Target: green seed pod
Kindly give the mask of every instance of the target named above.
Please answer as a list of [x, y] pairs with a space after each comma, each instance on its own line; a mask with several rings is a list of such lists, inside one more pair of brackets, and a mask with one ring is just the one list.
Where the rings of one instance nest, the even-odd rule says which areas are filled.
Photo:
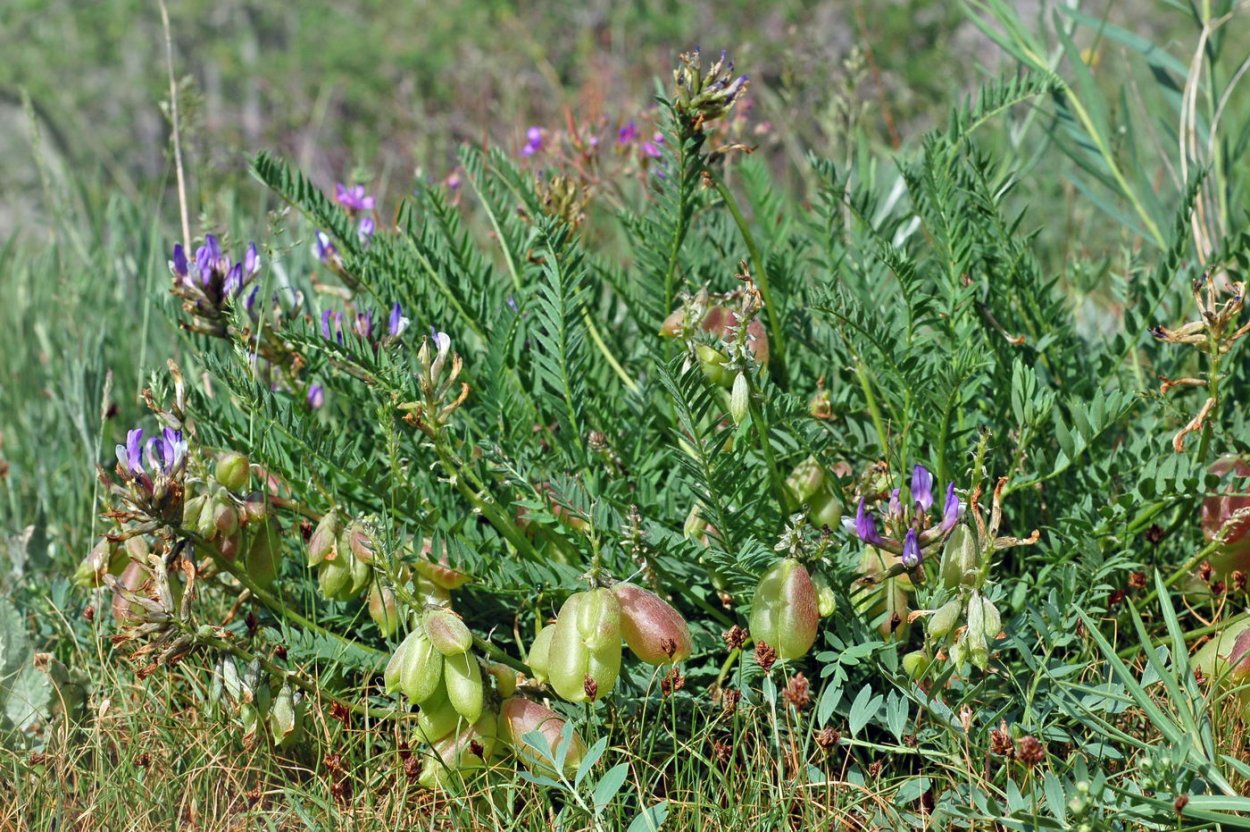
[[340, 544], [341, 548], [350, 550], [353, 556], [358, 560], [366, 564], [372, 563], [375, 550], [375, 544], [372, 535], [364, 521], [357, 519], [352, 522], [343, 533], [343, 538]]
[[340, 550], [346, 553], [351, 576], [351, 583], [346, 597], [340, 600], [348, 600], [358, 597], [368, 586], [372, 578], [372, 569], [367, 563], [350, 554], [350, 550]]
[[417, 575], [415, 583], [415, 594], [419, 603], [432, 606], [448, 606], [451, 600], [450, 592], [421, 575]]
[[413, 565], [418, 574], [425, 578], [441, 589], [448, 591], [458, 589], [472, 580], [471, 576], [448, 566], [445, 556], [440, 562], [436, 563], [426, 560], [419, 560]]
[[426, 613], [423, 618], [423, 625], [427, 635], [438, 651], [447, 657], [465, 653], [472, 647], [473, 641], [472, 633], [459, 617], [449, 610], [437, 609]]
[[943, 638], [953, 630], [957, 623], [963, 608], [960, 599], [956, 598], [948, 602], [940, 608], [931, 616], [927, 618], [926, 629], [931, 640], [939, 640]]
[[684, 661], [692, 653], [692, 640], [688, 624], [676, 609], [654, 593], [629, 583], [618, 583], [611, 588], [620, 605], [620, 630], [625, 642], [637, 658], [644, 662], [655, 665]]
[[285, 747], [293, 743], [297, 737], [301, 721], [301, 714], [295, 699], [295, 691], [289, 683], [284, 683], [274, 701], [269, 713], [269, 727], [276, 747]]
[[215, 528], [215, 535], [211, 539], [231, 537], [239, 528], [239, 518], [237, 510], [228, 496], [223, 494], [213, 504], [213, 524]]
[[[119, 628], [127, 624], [135, 623], [141, 620], [142, 608], [137, 604], [128, 599], [119, 591], [115, 590], [112, 605], [112, 612], [115, 625]], [[146, 567], [137, 561], [131, 561], [125, 568], [117, 579], [117, 587], [137, 593], [147, 581], [149, 573]]]
[[745, 373], [740, 372], [735, 376], [732, 388], [729, 411], [735, 425], [741, 425], [745, 420], [749, 412], [750, 398], [749, 383]]
[[457, 712], [469, 722], [475, 722], [481, 717], [484, 699], [484, 688], [480, 666], [475, 656], [470, 653], [463, 653], [446, 657], [443, 661], [443, 673], [449, 700]]
[[352, 577], [350, 565], [342, 557], [322, 562], [318, 570], [318, 584], [322, 596], [328, 600], [343, 600], [350, 596], [350, 591], [352, 584]]
[[749, 623], [750, 631], [754, 640], [765, 642], [775, 650], [778, 658], [787, 661], [799, 658], [806, 654], [816, 640], [820, 615], [817, 594], [806, 567], [794, 559], [786, 558], [776, 564], [765, 573], [757, 587]]
[[436, 756], [426, 760], [418, 780], [419, 784], [427, 788], [446, 788], [455, 774], [462, 776], [484, 769], [495, 755], [498, 719], [491, 713], [459, 733], [444, 738], [433, 744]]
[[929, 667], [931, 660], [923, 651], [918, 650], [906, 653], [902, 658], [902, 666], [908, 677], [914, 680], [922, 677]]
[[940, 577], [944, 586], [948, 589], [954, 589], [963, 584], [972, 588], [979, 577], [980, 563], [975, 535], [967, 525], [962, 523], [955, 526], [944, 547], [939, 568]]
[[229, 537], [222, 540], [218, 545], [218, 551], [222, 557], [229, 561], [234, 561], [238, 557], [243, 545], [243, 537], [242, 530], [237, 530], [234, 534]]
[[219, 504], [215, 495], [209, 495], [199, 513], [195, 530], [199, 536], [209, 541], [216, 540], [219, 535], [219, 530], [216, 523], [216, 515]]
[[83, 588], [100, 586], [104, 575], [112, 573], [111, 567], [114, 560], [123, 560], [122, 569], [128, 560], [123, 549], [106, 538], [102, 538], [79, 564], [74, 573], [72, 580], [74, 585]]
[[843, 511], [842, 502], [826, 488], [810, 499], [809, 512], [811, 522], [818, 527], [826, 527], [830, 529], [839, 529]]
[[789, 502], [788, 509], [793, 511], [809, 501], [824, 488], [826, 479], [826, 471], [814, 457], [810, 456], [795, 467], [785, 482], [785, 492]]
[[339, 525], [337, 512], [332, 510], [325, 515], [316, 527], [308, 545], [308, 567], [315, 567], [327, 560], [334, 560], [337, 556], [337, 549], [339, 534]]
[[967, 625], [963, 639], [968, 659], [973, 665], [983, 670], [988, 667], [989, 655], [989, 641], [996, 637], [999, 627], [998, 613], [995, 607], [977, 592], [973, 592], [968, 604]]
[[540, 684], [546, 682], [549, 677], [549, 650], [555, 630], [554, 625], [543, 628], [535, 637], [531, 645], [528, 655], [528, 664], [533, 679]]
[[832, 587], [823, 572], [818, 571], [811, 576], [813, 586], [816, 592], [818, 611], [822, 618], [831, 615], [836, 611], [837, 599]]
[[401, 689], [403, 669], [408, 660], [408, 654], [413, 648], [413, 642], [410, 636], [402, 641], [390, 658], [384, 670], [384, 681], [386, 694], [392, 694]]
[[[500, 716], [500, 737], [510, 745], [526, 767], [535, 772], [552, 776], [556, 775], [537, 750], [529, 746], [522, 738], [534, 731], [539, 731], [547, 742], [547, 751], [554, 757], [561, 741], [561, 735], [566, 723], [565, 719], [554, 711], [536, 702], [515, 696], [507, 699], [502, 704]], [[579, 735], [574, 731], [563, 764], [563, 775], [570, 776], [576, 771], [586, 752], [586, 745]]]
[[377, 626], [383, 638], [388, 638], [398, 630], [399, 622], [398, 602], [394, 591], [391, 587], [382, 585], [379, 581], [375, 581], [370, 591], [368, 605], [370, 616]]
[[418, 735], [426, 743], [433, 744], [451, 734], [461, 723], [461, 716], [452, 705], [445, 685], [439, 685], [434, 694], [420, 705], [417, 715]]
[[494, 680], [496, 689], [500, 697], [506, 698], [516, 691], [518, 673], [510, 667], [498, 662], [488, 661], [485, 670]]
[[237, 493], [242, 491], [247, 485], [249, 477], [249, 462], [247, 456], [236, 452], [228, 452], [218, 458], [215, 469], [215, 479], [229, 491]]
[[734, 373], [725, 366], [727, 358], [723, 352], [708, 344], [697, 344], [695, 350], [699, 365], [705, 376], [713, 383], [727, 389], [731, 387], [734, 379]]
[[565, 603], [558, 614], [549, 651], [549, 671], [551, 684], [562, 698], [572, 702], [582, 702], [601, 698], [611, 691], [619, 674], [621, 654], [620, 604], [609, 589], [601, 588], [573, 594]]
[[419, 704], [430, 698], [438, 688], [444, 674], [444, 663], [442, 655], [436, 651], [422, 629], [416, 628], [408, 635], [406, 641], [412, 642], [400, 672], [401, 689], [410, 701]]
[[207, 503], [207, 495], [200, 494], [185, 501], [183, 507], [183, 515], [182, 526], [186, 529], [193, 529], [198, 531], [201, 518]]
[[277, 575], [281, 553], [280, 530], [276, 521], [267, 521], [258, 526], [253, 536], [246, 558], [246, 569], [250, 577], [264, 590], [273, 586]]

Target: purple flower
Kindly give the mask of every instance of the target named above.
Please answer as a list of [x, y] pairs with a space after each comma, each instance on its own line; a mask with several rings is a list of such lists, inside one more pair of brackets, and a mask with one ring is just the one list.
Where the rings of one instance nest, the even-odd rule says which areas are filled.
[[336, 340], [339, 344], [343, 344], [342, 319], [342, 313], [327, 309], [323, 313], [321, 320], [321, 335], [328, 340]]
[[120, 465], [134, 475], [138, 476], [143, 474], [142, 453], [144, 430], [140, 428], [128, 430], [126, 443], [116, 445], [115, 450], [116, 456]]
[[334, 244], [326, 233], [322, 231], [317, 231], [312, 248], [312, 252], [315, 257], [322, 262], [327, 262], [333, 256], [337, 254], [337, 250]]
[[663, 134], [657, 131], [653, 136], [652, 140], [642, 144], [641, 149], [644, 156], [655, 159], [659, 159], [663, 156], [660, 146], [664, 144], [664, 138]]
[[314, 384], [309, 387], [307, 394], [307, 401], [311, 409], [315, 410], [319, 409], [324, 405], [325, 395], [324, 390], [321, 385]]
[[921, 465], [916, 465], [913, 471], [911, 483], [911, 498], [914, 504], [918, 506], [921, 512], [928, 512], [934, 503], [932, 489], [934, 481], [932, 474]]
[[236, 295], [242, 290], [244, 281], [244, 271], [243, 263], [236, 263], [231, 267], [223, 284], [223, 294], [227, 296]]
[[166, 426], [160, 436], [152, 437], [146, 445], [146, 450], [148, 469], [166, 475], [170, 474], [181, 466], [185, 456], [186, 444], [180, 431], [176, 431]]
[[537, 126], [531, 126], [527, 131], [527, 141], [521, 150], [521, 155], [528, 158], [542, 150], [544, 142], [542, 129]]
[[373, 210], [375, 203], [374, 197], [367, 195], [363, 185], [356, 185], [349, 188], [342, 183], [336, 183], [335, 201], [351, 211], [369, 211]]
[[244, 300], [244, 307], [249, 317], [256, 319], [258, 316], [255, 306], [260, 286], [258, 285], [253, 287], [252, 291], [248, 294]]
[[904, 540], [901, 558], [901, 562], [908, 570], [913, 569], [920, 565], [923, 561], [923, 554], [920, 549], [917, 534], [915, 529], [909, 529]]
[[409, 319], [403, 316], [401, 304], [396, 302], [391, 311], [388, 321], [388, 334], [392, 337], [398, 337], [405, 331], [409, 324]]
[[903, 514], [900, 497], [900, 488], [894, 488], [891, 493], [889, 503], [889, 513], [892, 518], [901, 518]]
[[455, 172], [453, 172], [446, 178], [444, 183], [449, 190], [454, 191], [459, 190], [462, 184], [462, 180], [459, 174]]
[[228, 261], [222, 254], [219, 242], [215, 235], [209, 234], [205, 236], [205, 243], [196, 251], [196, 268], [202, 282], [207, 284], [214, 272], [225, 272], [228, 267]]
[[248, 279], [258, 273], [261, 265], [261, 262], [255, 242], [249, 244], [244, 256], [243, 265], [243, 270]]
[[877, 532], [875, 519], [872, 514], [865, 510], [865, 499], [861, 497], [855, 521], [855, 529], [857, 534], [862, 541], [871, 545], [878, 545], [883, 540]]
[[361, 338], [367, 340], [371, 339], [373, 330], [373, 315], [372, 311], [367, 311], [356, 314], [353, 328], [356, 334]]
[[948, 483], [943, 513], [943, 518], [939, 527], [942, 534], [946, 533], [953, 529], [958, 520], [962, 510], [962, 505], [955, 492], [955, 488], [953, 483]]
[[376, 231], [376, 223], [372, 217], [366, 216], [361, 218], [357, 231], [358, 238], [362, 245], [367, 245]]
[[185, 250], [181, 244], [174, 244], [173, 253], [169, 266], [171, 271], [184, 285], [190, 283], [189, 266]]
[[618, 130], [617, 140], [619, 144], [627, 144], [633, 142], [638, 138], [639, 134], [635, 121], [631, 120]]

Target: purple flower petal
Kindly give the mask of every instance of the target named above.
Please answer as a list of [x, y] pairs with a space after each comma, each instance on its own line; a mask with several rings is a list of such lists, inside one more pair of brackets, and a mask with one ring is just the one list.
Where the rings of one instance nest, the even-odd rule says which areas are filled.
[[261, 263], [257, 248], [255, 243], [251, 243], [246, 250], [243, 263], [244, 271], [248, 277], [253, 276], [259, 272]]
[[228, 296], [237, 295], [243, 287], [244, 276], [242, 263], [235, 263], [228, 273], [223, 285], [223, 293]]
[[361, 218], [357, 231], [358, 238], [363, 245], [368, 243], [376, 232], [376, 223], [372, 217], [366, 216]]
[[403, 316], [401, 304], [396, 302], [391, 311], [388, 322], [388, 334], [392, 337], [398, 337], [405, 331], [410, 321]]
[[892, 518], [901, 518], [903, 514], [900, 497], [900, 488], [894, 488], [891, 493], [889, 503], [889, 513]]
[[928, 512], [934, 503], [932, 489], [934, 481], [932, 474], [921, 465], [916, 465], [913, 471], [911, 486], [911, 498], [914, 504], [918, 506], [921, 512]]
[[956, 525], [962, 512], [963, 505], [956, 495], [953, 482], [948, 484], [943, 512], [943, 518], [939, 527], [942, 534], [949, 532]]
[[639, 134], [636, 124], [632, 119], [618, 130], [617, 140], [619, 144], [627, 144], [636, 140]]
[[308, 388], [307, 399], [310, 408], [314, 410], [319, 409], [324, 405], [325, 395], [324, 390], [321, 385], [314, 384]]
[[126, 446], [126, 466], [133, 474], [140, 475], [144, 472], [142, 462], [142, 452], [144, 431], [141, 427], [128, 431]]
[[186, 254], [181, 244], [175, 244], [173, 250], [173, 254], [171, 262], [171, 270], [174, 275], [185, 280], [188, 276], [188, 263]]
[[923, 554], [920, 549], [917, 534], [914, 528], [908, 530], [904, 540], [901, 561], [904, 567], [908, 569], [913, 569], [920, 565], [923, 561]]
[[855, 529], [858, 536], [862, 541], [871, 545], [875, 545], [881, 542], [881, 538], [877, 531], [875, 519], [872, 514], [865, 509], [865, 500], [861, 496], [855, 521]]

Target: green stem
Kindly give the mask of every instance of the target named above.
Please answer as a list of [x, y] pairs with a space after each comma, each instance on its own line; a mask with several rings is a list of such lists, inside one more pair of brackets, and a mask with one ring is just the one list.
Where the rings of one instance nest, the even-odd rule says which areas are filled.
[[883, 452], [890, 447], [883, 419], [875, 396], [873, 392], [866, 365], [860, 357], [856, 356], [855, 371], [866, 401], [866, 405], [869, 411]]
[[760, 250], [734, 195], [720, 178], [712, 176], [714, 186], [734, 220], [746, 246], [755, 272], [755, 282], [759, 289], [763, 300], [768, 320], [770, 333], [773, 377], [781, 387], [785, 388], [785, 349], [784, 334], [780, 313], [773, 300], [768, 273]]

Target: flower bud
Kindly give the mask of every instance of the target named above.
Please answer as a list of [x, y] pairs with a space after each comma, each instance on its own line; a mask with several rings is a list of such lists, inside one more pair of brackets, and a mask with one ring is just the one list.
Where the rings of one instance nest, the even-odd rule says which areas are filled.
[[375, 581], [370, 591], [368, 602], [369, 613], [383, 638], [389, 638], [399, 627], [399, 617], [397, 600], [394, 590], [389, 586], [384, 586], [379, 582]]
[[811, 398], [809, 402], [809, 414], [813, 417], [818, 419], [827, 420], [831, 419], [833, 415], [831, 396], [830, 391], [823, 389], [819, 389]]
[[473, 645], [472, 633], [457, 614], [445, 609], [436, 609], [425, 614], [422, 622], [428, 637], [438, 651], [446, 657], [462, 654], [468, 651]]
[[807, 569], [795, 559], [786, 558], [776, 564], [765, 573], [758, 584], [753, 602], [749, 625], [752, 636], [757, 642], [761, 641], [773, 648], [778, 658], [788, 661], [804, 656], [815, 642], [820, 618], [817, 594]]
[[337, 558], [337, 549], [339, 534], [338, 512], [332, 510], [325, 515], [318, 524], [309, 540], [308, 549], [308, 566], [314, 567], [325, 561]]
[[[553, 758], [561, 742], [566, 720], [554, 711], [536, 702], [515, 696], [507, 699], [502, 704], [500, 716], [500, 732], [502, 737], [514, 750], [526, 767], [538, 773], [555, 775], [539, 752], [527, 744], [523, 737], [535, 731], [540, 732], [547, 743], [546, 750]], [[563, 764], [563, 775], [570, 776], [576, 771], [586, 752], [586, 745], [579, 735], [574, 731]]]
[[215, 469], [215, 479], [229, 491], [237, 493], [242, 491], [247, 485], [249, 477], [249, 462], [247, 456], [236, 452], [227, 452], [218, 458]]
[[657, 665], [684, 661], [692, 653], [692, 640], [688, 624], [678, 611], [654, 593], [629, 583], [618, 583], [611, 588], [620, 605], [620, 630], [625, 642], [637, 658], [649, 664]]
[[940, 640], [952, 631], [958, 622], [962, 607], [961, 601], [957, 598], [946, 603], [927, 619], [926, 631], [932, 640]]
[[245, 567], [250, 577], [263, 589], [271, 588], [277, 576], [281, 551], [280, 532], [276, 520], [262, 523], [256, 529], [247, 554]]
[[349, 552], [347, 559], [351, 577], [350, 585], [345, 596], [338, 600], [350, 600], [359, 596], [368, 586], [372, 577], [372, 570], [367, 563], [350, 554], [350, 550], [340, 550]]
[[960, 524], [954, 528], [944, 547], [939, 569], [940, 576], [944, 586], [948, 589], [956, 589], [961, 583], [970, 587], [975, 585], [980, 576], [980, 559], [975, 534], [966, 524]]
[[729, 411], [735, 425], [741, 425], [745, 420], [749, 412], [750, 396], [749, 383], [745, 373], [740, 372], [735, 375], [733, 383]]
[[527, 663], [531, 671], [531, 675], [535, 681], [541, 684], [547, 681], [549, 677], [549, 650], [555, 630], [554, 626], [546, 626], [535, 637], [529, 650]]
[[449, 656], [443, 658], [443, 675], [449, 700], [457, 712], [468, 722], [475, 722], [481, 717], [484, 701], [484, 686], [479, 663], [473, 653], [466, 652]]
[[610, 589], [600, 588], [570, 595], [558, 614], [549, 651], [549, 670], [551, 684], [562, 698], [572, 702], [595, 700], [607, 694], [613, 687], [619, 674], [621, 655], [620, 603]]

